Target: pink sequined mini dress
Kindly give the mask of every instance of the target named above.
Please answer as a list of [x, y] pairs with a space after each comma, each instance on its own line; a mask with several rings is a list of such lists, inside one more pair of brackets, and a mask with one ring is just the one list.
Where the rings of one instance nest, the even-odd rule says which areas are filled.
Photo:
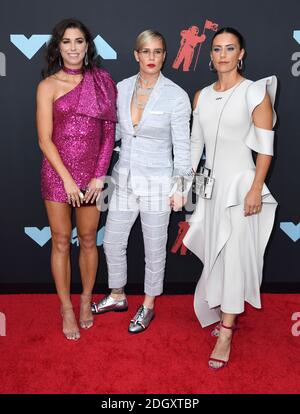
[[[56, 147], [65, 166], [75, 181], [79, 188], [86, 188], [92, 178], [105, 176], [109, 167], [115, 140], [116, 106], [116, 87], [109, 74], [102, 69], [96, 68], [85, 72], [81, 81], [75, 88], [55, 100], [53, 104], [53, 129], [52, 140]], [[62, 180], [44, 156], [41, 172], [41, 185], [42, 199], [47, 200], [67, 203], [67, 197]]]

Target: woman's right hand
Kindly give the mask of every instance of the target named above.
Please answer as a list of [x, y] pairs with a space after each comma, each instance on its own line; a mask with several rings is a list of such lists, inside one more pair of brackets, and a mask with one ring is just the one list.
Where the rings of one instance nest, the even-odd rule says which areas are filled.
[[68, 199], [68, 203], [73, 205], [73, 207], [80, 207], [82, 201], [84, 197], [83, 193], [80, 190], [76, 183], [72, 178], [69, 178], [64, 181], [64, 186]]

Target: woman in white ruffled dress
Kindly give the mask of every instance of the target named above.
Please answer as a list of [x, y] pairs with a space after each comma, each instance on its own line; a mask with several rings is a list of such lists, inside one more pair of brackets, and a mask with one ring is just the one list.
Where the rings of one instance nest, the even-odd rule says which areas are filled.
[[[182, 242], [204, 263], [203, 271], [196, 289], [194, 303], [195, 311], [202, 327], [219, 322], [211, 333], [218, 338], [209, 360], [209, 367], [216, 369], [226, 366], [229, 360], [231, 341], [236, 324], [236, 316], [244, 312], [244, 303], [247, 302], [256, 308], [261, 308], [260, 291], [264, 253], [273, 225], [277, 203], [264, 183], [272, 160], [274, 133], [272, 129], [276, 121], [276, 115], [273, 108], [278, 80], [274, 75], [254, 82], [242, 77], [243, 58], [245, 53], [243, 37], [234, 28], [223, 28], [216, 33], [212, 42], [210, 68], [216, 71], [218, 78], [216, 82], [196, 93], [194, 100], [193, 125], [191, 139], [193, 168], [196, 172], [204, 147], [206, 158], [205, 167], [211, 170], [211, 176], [215, 179], [211, 199], [198, 197], [196, 209], [189, 221], [190, 229]], [[253, 151], [257, 154], [256, 162], [253, 161]]]

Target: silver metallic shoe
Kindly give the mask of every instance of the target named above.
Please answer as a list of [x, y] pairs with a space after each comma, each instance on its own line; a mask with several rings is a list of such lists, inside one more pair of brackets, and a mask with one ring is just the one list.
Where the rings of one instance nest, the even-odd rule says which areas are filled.
[[94, 302], [91, 306], [92, 312], [94, 314], [100, 314], [112, 311], [117, 312], [123, 312], [128, 310], [128, 304], [126, 296], [125, 299], [119, 300], [114, 299], [111, 295], [107, 295], [107, 296], [101, 299], [98, 304]]
[[133, 319], [130, 322], [130, 324], [128, 330], [130, 333], [134, 333], [134, 334], [142, 332], [148, 327], [151, 321], [154, 317], [155, 316], [154, 311], [153, 309], [149, 309], [141, 305]]

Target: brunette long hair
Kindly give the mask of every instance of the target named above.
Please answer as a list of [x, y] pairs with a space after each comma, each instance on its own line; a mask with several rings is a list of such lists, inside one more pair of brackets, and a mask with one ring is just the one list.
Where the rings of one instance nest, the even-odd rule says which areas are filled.
[[75, 19], [64, 19], [55, 26], [52, 31], [52, 35], [46, 49], [46, 59], [48, 64], [47, 69], [43, 70], [42, 73], [43, 79], [58, 72], [61, 68], [61, 58], [60, 54], [59, 45], [67, 28], [76, 28], [80, 30], [83, 34], [86, 41], [88, 45], [87, 53], [88, 61], [87, 65], [84, 65], [84, 70], [91, 69], [95, 66], [99, 67], [101, 62], [100, 58], [101, 57], [97, 56], [96, 48], [93, 41], [92, 36], [88, 28], [81, 22]]

